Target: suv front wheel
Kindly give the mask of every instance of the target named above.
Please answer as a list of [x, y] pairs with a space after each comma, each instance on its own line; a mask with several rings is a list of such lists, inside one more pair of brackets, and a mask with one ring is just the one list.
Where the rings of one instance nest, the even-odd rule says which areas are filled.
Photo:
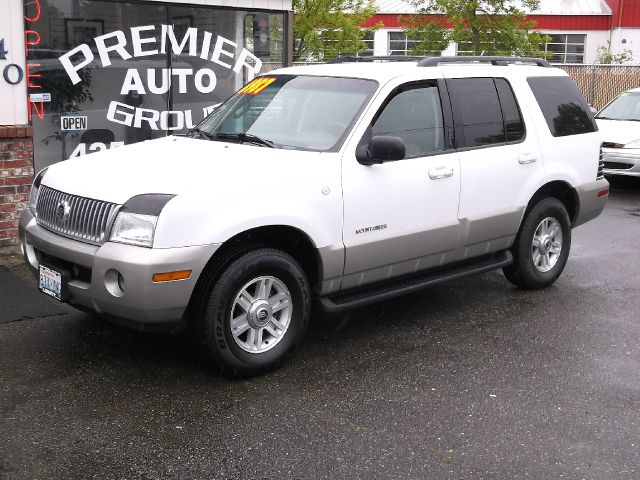
[[511, 251], [514, 259], [513, 264], [503, 269], [506, 278], [515, 285], [522, 288], [537, 289], [546, 287], [555, 282], [562, 272], [567, 262], [571, 243], [571, 225], [568, 213], [563, 203], [555, 198], [544, 198], [532, 207], [526, 215], [522, 224]]
[[208, 294], [208, 304], [205, 313], [198, 320], [200, 324], [200, 340], [211, 359], [227, 373], [242, 376], [259, 374], [275, 368], [300, 342], [308, 324], [310, 313], [310, 296], [308, 283], [304, 272], [295, 260], [284, 252], [269, 248], [258, 248], [244, 254], [229, 264], [217, 278]]

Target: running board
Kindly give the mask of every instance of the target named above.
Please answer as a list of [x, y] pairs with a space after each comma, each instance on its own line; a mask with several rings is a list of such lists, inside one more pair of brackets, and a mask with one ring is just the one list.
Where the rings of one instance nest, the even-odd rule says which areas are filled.
[[318, 302], [321, 309], [327, 313], [339, 313], [343, 311], [394, 298], [446, 282], [484, 273], [511, 265], [514, 260], [510, 251], [504, 251], [489, 257], [434, 272], [427, 272], [409, 277], [404, 277], [395, 281], [375, 284], [334, 294], [324, 297], [319, 297]]

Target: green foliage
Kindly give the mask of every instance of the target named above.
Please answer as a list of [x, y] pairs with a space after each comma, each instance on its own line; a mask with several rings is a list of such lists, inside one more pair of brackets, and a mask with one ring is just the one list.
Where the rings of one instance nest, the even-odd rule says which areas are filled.
[[[539, 48], [550, 38], [540, 33], [531, 30], [536, 27], [535, 22], [528, 20], [525, 13], [521, 8], [532, 10], [539, 6], [539, 0], [411, 0], [418, 13], [405, 23], [408, 37], [419, 41], [416, 53], [443, 50], [451, 42], [458, 42], [459, 54], [472, 55], [499, 55], [536, 56], [545, 55]], [[439, 20], [424, 15], [438, 15]]]
[[365, 33], [359, 26], [375, 14], [375, 8], [371, 0], [293, 0], [294, 14], [294, 61], [306, 58], [312, 58], [318, 60], [329, 60], [343, 54], [353, 54], [365, 50], [367, 46], [363, 40]]
[[425, 22], [424, 18], [419, 15], [415, 15], [404, 22], [405, 30], [408, 38], [416, 40], [415, 47], [410, 53], [422, 56], [438, 56], [440, 52], [447, 48], [449, 42], [447, 30], [438, 21]]
[[607, 46], [599, 46], [597, 53], [596, 63], [601, 64], [622, 64], [633, 60], [633, 55], [631, 51], [626, 49], [619, 53], [611, 53], [611, 46], [609, 41], [607, 41]]

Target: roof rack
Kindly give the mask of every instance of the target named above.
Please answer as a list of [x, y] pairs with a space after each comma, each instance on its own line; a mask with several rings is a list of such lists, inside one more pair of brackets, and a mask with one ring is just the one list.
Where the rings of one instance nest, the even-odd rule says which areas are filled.
[[379, 61], [400, 62], [413, 62], [420, 61], [425, 59], [425, 57], [419, 56], [365, 56], [361, 57], [349, 56], [342, 56], [331, 60], [326, 63], [331, 64], [348, 63], [371, 62]]
[[520, 63], [525, 63], [534, 64], [541, 67], [553, 67], [548, 61], [540, 58], [518, 57], [492, 56], [449, 56], [447, 57], [427, 57], [418, 62], [418, 67], [425, 67], [436, 66], [442, 63], [472, 63], [476, 62], [485, 63], [490, 63], [497, 66], [505, 66], [509, 64]]

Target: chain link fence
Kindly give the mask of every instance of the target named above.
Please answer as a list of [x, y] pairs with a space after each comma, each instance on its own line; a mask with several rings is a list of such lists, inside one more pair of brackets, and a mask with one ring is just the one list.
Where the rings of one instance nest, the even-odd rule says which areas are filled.
[[571, 77], [577, 85], [588, 102], [598, 110], [602, 108], [620, 93], [632, 88], [640, 87], [640, 65], [591, 65], [559, 64], [554, 66], [564, 69]]

